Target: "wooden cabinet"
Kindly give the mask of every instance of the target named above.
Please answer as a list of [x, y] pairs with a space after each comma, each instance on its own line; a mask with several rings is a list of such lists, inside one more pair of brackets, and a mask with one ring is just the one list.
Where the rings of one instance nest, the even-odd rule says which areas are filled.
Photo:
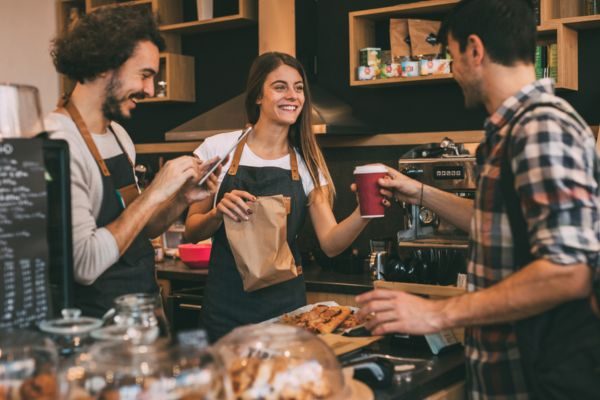
[[[257, 0], [238, 0], [237, 14], [196, 21], [183, 21], [182, 0], [68, 0], [59, 2], [63, 8], [69, 8], [61, 3], [73, 2], [82, 5], [85, 1], [85, 9], [88, 13], [99, 7], [109, 6], [120, 7], [135, 7], [146, 8], [157, 16], [161, 31], [167, 45], [167, 52], [162, 54], [160, 60], [160, 71], [155, 80], [155, 93], [162, 95], [142, 100], [141, 103], [172, 102], [192, 102], [196, 101], [195, 90], [195, 70], [193, 57], [178, 54], [181, 50], [180, 34], [193, 34], [208, 31], [231, 29], [256, 24], [258, 7]], [[73, 87], [73, 83], [65, 80], [63, 86], [65, 90]], [[166, 91], [162, 93], [158, 82], [166, 82]], [[61, 11], [60, 15], [64, 16], [66, 11]]]
[[[411, 78], [392, 78], [361, 81], [357, 79], [357, 69], [359, 65], [359, 49], [367, 47], [378, 47], [376, 33], [385, 30], [390, 18], [417, 18], [441, 20], [448, 11], [452, 9], [460, 0], [426, 0], [421, 1], [374, 9], [355, 11], [349, 13], [349, 52], [350, 86], [361, 87], [383, 87], [391, 85], [406, 85], [445, 82], [452, 80], [452, 74], [423, 76]], [[558, 75], [556, 81], [556, 89], [573, 90], [578, 90], [578, 30], [600, 28], [600, 15], [582, 16], [583, 11], [579, 1], [540, 0], [540, 15], [541, 23], [538, 27], [539, 42], [544, 45], [556, 43], [558, 55]]]
[[[79, 18], [85, 14], [85, 0], [62, 0], [56, 2], [57, 26], [58, 32], [66, 32], [77, 22]], [[75, 86], [75, 82], [72, 80], [61, 74], [59, 78], [60, 95], [71, 92]]]
[[161, 31], [165, 33], [188, 34], [194, 34], [202, 32], [231, 29], [252, 25], [257, 23], [258, 7], [257, 0], [238, 0], [238, 10], [237, 14], [222, 16], [210, 19], [184, 22], [179, 21], [169, 24], [165, 24], [161, 26]]
[[[141, 100], [140, 103], [155, 102], [195, 102], [195, 74], [193, 57], [177, 54], [181, 50], [180, 37], [176, 35], [166, 33], [163, 34], [169, 53], [161, 53], [160, 58], [160, 65], [159, 74], [155, 79], [155, 94], [161, 93], [161, 95]], [[63, 31], [69, 27], [73, 18], [69, 17], [75, 9], [79, 10], [79, 15], [91, 12], [100, 7], [137, 7], [146, 9], [157, 17], [159, 25], [176, 23], [182, 20], [182, 0], [131, 0], [127, 1], [109, 0], [57, 0], [59, 26], [59, 30]], [[63, 93], [69, 93], [73, 88], [75, 83], [65, 77], [61, 77], [61, 88]], [[159, 82], [167, 83], [165, 89], [160, 91]]]
[[572, 90], [574, 91], [578, 90], [578, 31], [563, 24], [552, 22], [547, 22], [543, 25], [538, 26], [538, 45], [547, 45], [555, 43], [557, 50], [557, 75], [555, 85], [556, 89]]
[[139, 101], [140, 103], [155, 102], [195, 102], [195, 82], [194, 57], [172, 53], [160, 53], [160, 61], [159, 74], [154, 78], [155, 88], [155, 97], [147, 98]]
[[357, 70], [359, 65], [359, 52], [361, 48], [377, 46], [376, 37], [376, 31], [389, 25], [389, 18], [416, 18], [441, 20], [450, 9], [461, 0], [427, 0], [417, 2], [381, 8], [357, 11], [349, 13], [349, 34], [350, 86], [375, 87], [393, 85], [405, 85], [452, 81], [452, 74], [432, 75], [409, 78], [395, 78], [368, 80], [361, 81], [357, 79]]
[[105, 0], [86, 0], [86, 9], [88, 13], [99, 7], [106, 6], [125, 6], [147, 8], [157, 17], [159, 24], [170, 24], [182, 20], [182, 0], [133, 0], [127, 1]]

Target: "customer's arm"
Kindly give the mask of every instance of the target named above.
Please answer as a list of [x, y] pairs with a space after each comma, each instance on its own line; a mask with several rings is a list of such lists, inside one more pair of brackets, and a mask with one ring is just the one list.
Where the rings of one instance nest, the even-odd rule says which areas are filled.
[[591, 270], [586, 264], [558, 265], [543, 259], [539, 259], [495, 285], [483, 290], [442, 300], [431, 300], [403, 292], [379, 289], [357, 297], [357, 302], [362, 305], [359, 316], [367, 321], [365, 326], [377, 335], [393, 332], [402, 332], [412, 334], [422, 334], [431, 333], [450, 328], [499, 323], [517, 320], [543, 312], [565, 302], [589, 297], [591, 293]]
[[390, 190], [392, 195], [399, 201], [425, 206], [433, 211], [444, 219], [465, 232], [469, 232], [471, 220], [473, 215], [473, 201], [468, 199], [461, 198], [451, 193], [440, 190], [431, 186], [425, 185], [387, 166], [389, 178], [383, 178], [379, 180], [379, 185]]
[[600, 215], [598, 200], [593, 137], [588, 132], [578, 131], [577, 124], [565, 122], [558, 114], [545, 114], [539, 118], [529, 118], [526, 123], [513, 130], [514, 141], [511, 145], [511, 166], [515, 175], [515, 190], [518, 192], [524, 217], [527, 222], [530, 250], [536, 260], [489, 288], [451, 299], [436, 301], [426, 300], [405, 293], [373, 292], [357, 299], [366, 306], [361, 311], [363, 316], [374, 313], [370, 325], [376, 334], [396, 330], [416, 333], [434, 331], [450, 327], [486, 324], [510, 321], [537, 314], [562, 303], [577, 299], [589, 298], [592, 293], [592, 279], [600, 244], [597, 234], [597, 222]]

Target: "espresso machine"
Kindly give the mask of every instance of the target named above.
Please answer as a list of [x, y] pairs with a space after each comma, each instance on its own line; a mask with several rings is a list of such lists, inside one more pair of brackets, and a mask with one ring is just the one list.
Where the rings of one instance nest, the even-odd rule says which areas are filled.
[[[455, 285], [465, 277], [468, 243], [468, 232], [462, 231], [443, 219], [427, 207], [408, 204], [400, 204], [404, 211], [397, 237], [371, 241], [370, 267], [372, 279], [413, 283], [448, 285]], [[476, 187], [476, 163], [474, 154], [477, 144], [457, 144], [447, 138], [440, 143], [423, 145], [412, 149], [401, 157], [398, 162], [399, 171], [416, 180], [464, 198], [474, 199]]]

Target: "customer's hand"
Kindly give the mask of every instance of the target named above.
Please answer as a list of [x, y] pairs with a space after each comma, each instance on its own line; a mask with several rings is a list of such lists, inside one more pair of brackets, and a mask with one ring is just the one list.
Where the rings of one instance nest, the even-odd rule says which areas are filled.
[[243, 221], [247, 221], [252, 211], [248, 204], [249, 203], [256, 201], [256, 197], [248, 192], [240, 190], [232, 190], [231, 192], [225, 193], [223, 197], [217, 205], [217, 215], [221, 216], [225, 215], [237, 222]]
[[[383, 196], [381, 201], [382, 203], [385, 207], [389, 207], [391, 206], [391, 202], [390, 201], [393, 197], [393, 195], [391, 191], [385, 189], [381, 189], [380, 192]], [[360, 205], [360, 202], [358, 194], [358, 189], [356, 183], [352, 183], [350, 187], [350, 191], [354, 192], [357, 204]], [[386, 179], [390, 179], [387, 177], [383, 178]]]
[[430, 300], [404, 292], [381, 289], [377, 289], [355, 297], [361, 308], [357, 315], [360, 320], [365, 321], [365, 327], [375, 335], [381, 335], [391, 333], [422, 334], [434, 333], [444, 329], [442, 322], [441, 302]]
[[406, 176], [398, 171], [392, 168], [385, 166], [388, 170], [388, 176], [379, 179], [378, 182], [382, 189], [382, 194], [388, 198], [395, 197], [397, 201], [410, 203], [411, 204], [418, 204], [420, 200], [421, 189], [422, 183]]
[[592, 294], [590, 297], [590, 305], [593, 312], [596, 316], [596, 317], [600, 318], [600, 304], [598, 304], [598, 300], [597, 296], [593, 293]]
[[205, 161], [189, 156], [184, 156], [168, 161], [160, 170], [148, 188], [146, 189], [155, 201], [159, 204], [174, 197], [183, 189], [185, 198], [189, 202], [201, 200], [209, 196], [216, 188], [216, 176], [212, 176], [204, 187], [198, 187], [197, 185], [200, 180], [210, 168], [217, 158]]

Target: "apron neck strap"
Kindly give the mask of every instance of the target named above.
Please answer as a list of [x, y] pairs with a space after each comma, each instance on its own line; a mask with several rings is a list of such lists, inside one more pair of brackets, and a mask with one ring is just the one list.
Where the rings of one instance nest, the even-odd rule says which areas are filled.
[[[85, 142], [89, 150], [98, 164], [103, 175], [107, 177], [111, 175], [109, 169], [101, 156], [97, 147], [91, 136], [91, 134], [85, 122], [75, 105], [70, 100], [68, 95], [66, 95], [61, 98], [57, 104], [58, 108], [64, 108], [72, 118], [78, 130]], [[134, 168], [133, 162], [109, 122], [108, 128], [115, 138], [124, 155], [126, 156], [132, 168]]]
[[[232, 162], [228, 171], [228, 175], [235, 176], [239, 167], [239, 164], [243, 150], [247, 140], [245, 137], [237, 146], [233, 156]], [[294, 149], [289, 145], [290, 164], [291, 170], [292, 180], [296, 181], [300, 180], [298, 169], [298, 165], [296, 153]]]
[[86, 124], [81, 115], [76, 107], [72, 102], [67, 99], [64, 99], [61, 104], [72, 118], [74, 122], [86, 144], [91, 153], [98, 164], [103, 175], [109, 177], [110, 173], [108, 168], [100, 154], [96, 145], [91, 136], [91, 134]]
[[292, 180], [297, 181], [301, 180], [300, 179], [300, 178], [298, 170], [298, 165], [296, 153], [294, 149], [290, 146], [289, 145], [290, 163]]
[[234, 176], [236, 175], [243, 150], [244, 147], [246, 143], [246, 138], [244, 138], [237, 146], [233, 156], [232, 162], [228, 172], [229, 175]]

